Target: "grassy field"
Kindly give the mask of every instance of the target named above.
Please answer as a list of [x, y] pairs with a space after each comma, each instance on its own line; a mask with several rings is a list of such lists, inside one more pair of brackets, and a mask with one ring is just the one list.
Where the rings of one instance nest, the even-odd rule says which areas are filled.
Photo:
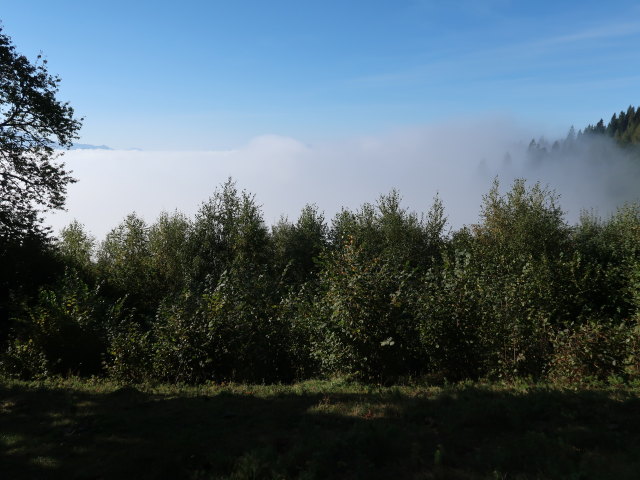
[[380, 387], [340, 381], [310, 381], [289, 386], [207, 385], [199, 387], [152, 386], [121, 386], [101, 380], [60, 379], [41, 382], [0, 381], [0, 479], [122, 479], [183, 478], [192, 479], [327, 478], [506, 479], [563, 478], [572, 479], [640, 479], [640, 388], [606, 387], [576, 390], [537, 385], [464, 384], [441, 387]]

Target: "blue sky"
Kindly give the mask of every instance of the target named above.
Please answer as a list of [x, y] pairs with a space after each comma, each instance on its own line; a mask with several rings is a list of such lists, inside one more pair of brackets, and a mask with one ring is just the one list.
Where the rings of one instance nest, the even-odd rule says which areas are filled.
[[[56, 230], [76, 218], [100, 238], [133, 210], [151, 223], [161, 211], [179, 210], [190, 215], [230, 176], [256, 196], [268, 224], [273, 225], [283, 213], [293, 220], [306, 203], [314, 203], [330, 218], [343, 207], [354, 209], [397, 187], [409, 209], [425, 212], [438, 193], [453, 226], [477, 222], [481, 199], [497, 174], [506, 186], [516, 175], [541, 182], [558, 192], [572, 222], [583, 207], [607, 214], [623, 201], [640, 200], [638, 173], [621, 160], [608, 157], [605, 169], [570, 160], [543, 171], [529, 169], [522, 154], [531, 137], [563, 137], [572, 124], [579, 128], [640, 102], [640, 3], [633, 1], [480, 1], [380, 0], [144, 1], [0, 0], [0, 20], [19, 51], [32, 58], [42, 51], [49, 61], [49, 70], [62, 78], [60, 98], [68, 101], [85, 120], [79, 143], [111, 146], [113, 151], [75, 150], [62, 157], [79, 181], [70, 186], [65, 211], [47, 217]], [[506, 150], [513, 156], [513, 169], [503, 163]]]
[[32, 58], [41, 50], [49, 60], [50, 71], [62, 77], [61, 98], [68, 100], [85, 119], [81, 142], [157, 150], [196, 150], [233, 148], [263, 134], [276, 134], [311, 143], [446, 121], [462, 116], [502, 115], [530, 125], [547, 135], [563, 134], [572, 123], [578, 128], [638, 102], [640, 46], [640, 4], [629, 1], [454, 1], [403, 0], [387, 1], [160, 1], [0, 1], [0, 18], [19, 51]]

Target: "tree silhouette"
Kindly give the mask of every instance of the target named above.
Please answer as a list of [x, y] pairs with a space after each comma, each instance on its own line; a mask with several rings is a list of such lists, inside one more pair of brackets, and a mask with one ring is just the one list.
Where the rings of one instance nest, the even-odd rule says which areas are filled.
[[18, 239], [29, 233], [40, 232], [40, 215], [43, 211], [63, 208], [67, 185], [74, 181], [62, 163], [57, 161], [63, 149], [71, 147], [81, 126], [81, 119], [74, 118], [74, 110], [66, 103], [59, 102], [56, 97], [59, 90], [60, 77], [49, 75], [46, 61], [40, 54], [33, 64], [24, 56], [17, 53], [10, 37], [4, 34], [0, 27], [0, 240]]

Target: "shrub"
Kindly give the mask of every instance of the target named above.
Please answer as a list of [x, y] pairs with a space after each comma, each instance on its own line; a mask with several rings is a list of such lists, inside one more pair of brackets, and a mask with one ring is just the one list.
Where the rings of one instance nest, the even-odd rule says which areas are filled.
[[6, 350], [0, 354], [0, 372], [1, 374], [22, 379], [34, 379], [45, 377], [49, 374], [49, 363], [44, 353], [32, 339], [25, 341], [15, 338], [10, 341]]
[[213, 363], [211, 340], [206, 319], [198, 308], [198, 299], [188, 297], [179, 302], [160, 306], [153, 326], [151, 352], [153, 377], [163, 381], [196, 383], [212, 379], [214, 367]]
[[450, 380], [457, 380], [465, 378], [475, 378], [480, 375], [483, 353], [479, 337], [482, 318], [478, 307], [479, 299], [475, 279], [476, 275], [472, 272], [471, 255], [464, 251], [455, 251], [453, 255], [446, 256], [442, 269], [426, 273], [416, 303], [417, 326], [420, 337], [421, 347], [427, 360], [426, 368], [431, 373]]
[[[278, 319], [287, 333], [288, 340], [287, 345], [287, 354], [292, 370], [292, 377], [296, 380], [308, 379], [317, 375], [323, 370], [328, 371], [333, 370], [326, 367], [327, 359], [323, 358], [321, 345], [324, 341], [323, 337], [326, 332], [323, 329], [324, 322], [320, 319], [326, 318], [322, 313], [322, 305], [317, 282], [311, 281], [301, 285], [298, 289], [292, 289], [283, 298], [278, 307]], [[326, 368], [321, 368], [324, 363]]]
[[410, 271], [396, 268], [393, 264], [378, 257], [372, 259], [364, 249], [353, 241], [331, 255], [321, 277], [324, 295], [321, 301], [324, 305], [325, 318], [318, 319], [322, 322], [322, 340], [319, 345], [322, 356], [326, 357], [323, 365], [332, 373], [347, 373], [363, 378], [389, 380], [408, 374], [417, 367], [417, 333], [413, 319], [411, 297], [413, 279]]
[[171, 381], [198, 382], [206, 380], [228, 380], [258, 382], [291, 381], [293, 377], [293, 368], [290, 355], [290, 329], [286, 319], [278, 315], [278, 306], [270, 289], [273, 284], [265, 271], [251, 266], [237, 268], [223, 274], [216, 289], [198, 296], [188, 296], [180, 302], [165, 305], [159, 311], [152, 331], [154, 373], [160, 378]]
[[51, 373], [65, 374], [70, 372], [82, 375], [99, 374], [102, 369], [102, 358], [106, 350], [106, 333], [109, 320], [106, 314], [107, 309], [97, 289], [91, 289], [72, 271], [68, 271], [57, 286], [52, 289], [41, 289], [37, 304], [27, 308], [16, 329], [14, 340], [14, 347], [28, 345], [29, 352], [37, 352], [46, 358], [48, 369]]
[[149, 239], [149, 229], [144, 220], [134, 213], [127, 216], [121, 224], [109, 232], [97, 251], [97, 269], [99, 278], [105, 285], [114, 299], [126, 296], [128, 305], [145, 313], [152, 313], [157, 308], [159, 287], [156, 276], [153, 275]]
[[610, 321], [599, 319], [593, 319], [582, 324], [558, 331], [553, 337], [554, 354], [550, 362], [549, 378], [555, 381], [573, 384], [587, 382], [591, 380], [605, 380], [612, 376], [623, 377], [637, 377], [638, 371], [640, 332], [637, 325], [628, 323]]
[[148, 331], [144, 332], [138, 324], [130, 320], [122, 323], [110, 336], [108, 350], [104, 366], [108, 375], [116, 380], [124, 382], [141, 382], [152, 377], [151, 354], [151, 348]]

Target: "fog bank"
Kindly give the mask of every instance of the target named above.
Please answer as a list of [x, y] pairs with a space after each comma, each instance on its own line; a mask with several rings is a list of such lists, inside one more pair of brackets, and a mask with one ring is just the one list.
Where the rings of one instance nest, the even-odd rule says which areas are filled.
[[603, 137], [572, 151], [554, 151], [552, 155], [537, 160], [527, 153], [531, 133], [504, 120], [480, 121], [458, 121], [440, 125], [399, 129], [385, 134], [309, 145], [289, 137], [268, 135], [255, 138], [240, 148], [224, 151], [153, 151], [75, 150], [66, 153], [63, 159], [79, 182], [70, 186], [66, 211], [49, 215], [46, 220], [57, 231], [75, 218], [100, 239], [133, 210], [151, 223], [161, 211], [177, 210], [192, 216], [220, 184], [230, 177], [235, 179], [239, 188], [254, 193], [263, 210], [266, 223], [272, 226], [282, 214], [294, 220], [305, 203], [315, 203], [329, 220], [343, 207], [354, 209], [366, 202], [372, 202], [392, 188], [399, 189], [405, 206], [416, 211], [427, 211], [437, 193], [443, 201], [452, 228], [477, 222], [482, 198], [497, 175], [505, 190], [516, 176], [540, 182], [558, 191], [569, 222], [576, 222], [581, 209], [594, 209], [604, 217], [625, 201], [637, 201], [640, 197], [640, 161], [632, 161], [629, 154]]

